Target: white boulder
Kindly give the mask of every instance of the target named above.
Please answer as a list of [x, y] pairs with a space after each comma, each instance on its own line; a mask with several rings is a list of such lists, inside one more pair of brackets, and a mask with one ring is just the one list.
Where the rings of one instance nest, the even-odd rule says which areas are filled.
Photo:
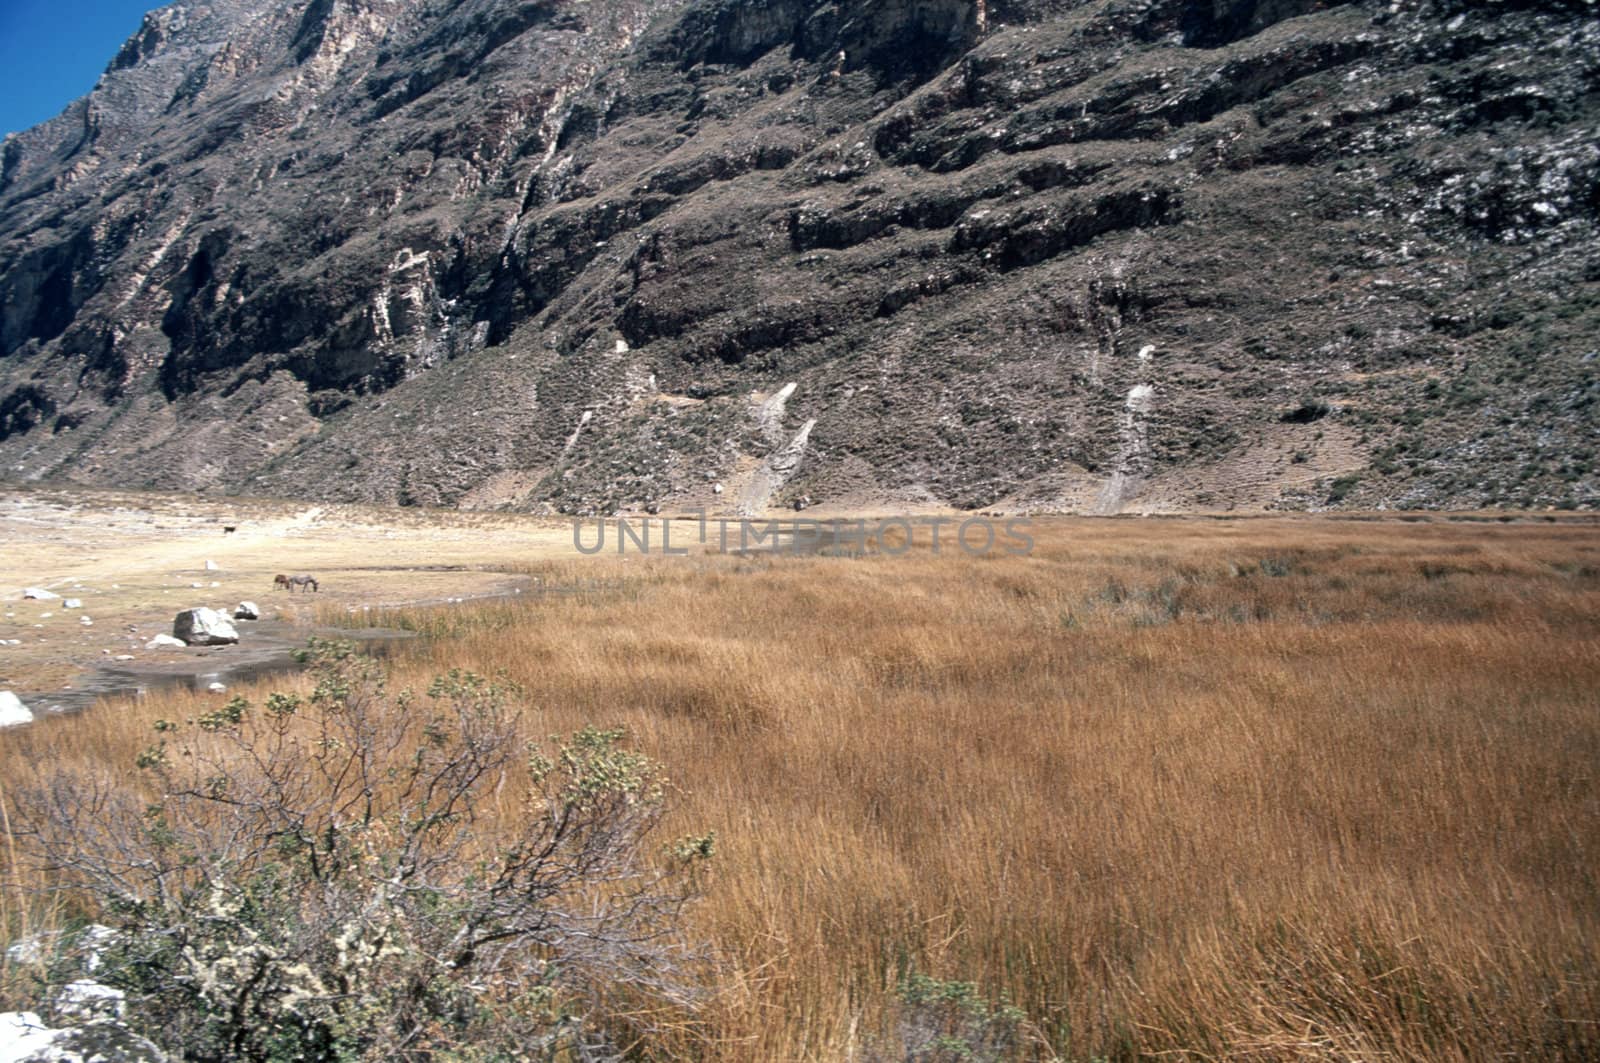
[[60, 1033], [44, 1026], [40, 1016], [34, 1012], [0, 1012], [0, 1063], [22, 1063], [51, 1049]]
[[225, 693], [227, 689], [226, 685], [220, 682], [213, 682], [208, 685], [207, 689], [210, 693], [217, 694]]
[[103, 1017], [120, 1017], [124, 1009], [125, 995], [122, 991], [88, 979], [80, 979], [62, 986], [56, 997], [55, 1003], [58, 1013], [76, 1019], [91, 1019]]
[[183, 640], [168, 635], [162, 634], [156, 636], [147, 643], [145, 649], [180, 648], [184, 648], [188, 645]]
[[228, 645], [239, 642], [239, 636], [236, 630], [225, 616], [213, 609], [202, 607], [183, 611], [175, 617], [173, 635], [189, 645]]
[[205, 571], [219, 571], [219, 566], [214, 560], [207, 560], [204, 565]]
[[54, 1029], [45, 1026], [37, 1012], [0, 1012], [0, 1063], [85, 1063], [114, 1060], [124, 1063], [164, 1063], [169, 1058], [158, 1046], [134, 1033], [114, 1018], [100, 1018], [84, 1022], [82, 1026]]
[[61, 596], [44, 589], [35, 587], [29, 587], [24, 590], [23, 595], [24, 599], [41, 600], [55, 600]]
[[0, 691], [0, 727], [10, 727], [28, 724], [34, 721], [34, 715], [12, 691]]
[[63, 608], [68, 609], [78, 609], [83, 607], [82, 600], [75, 598], [68, 598], [63, 603]]
[[238, 620], [253, 621], [260, 619], [260, 610], [258, 605], [251, 601], [242, 601], [234, 610], [233, 617]]

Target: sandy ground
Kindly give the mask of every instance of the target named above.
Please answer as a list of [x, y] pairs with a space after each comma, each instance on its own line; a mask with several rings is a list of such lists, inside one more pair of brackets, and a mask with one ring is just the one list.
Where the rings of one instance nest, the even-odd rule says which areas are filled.
[[[121, 677], [243, 675], [303, 643], [317, 614], [368, 607], [435, 603], [520, 592], [530, 580], [514, 571], [546, 560], [575, 558], [568, 524], [513, 515], [389, 510], [131, 493], [40, 489], [0, 493], [0, 641], [21, 643], [0, 646], [0, 690], [14, 690], [35, 712], [79, 708]], [[204, 606], [231, 611], [246, 599], [260, 606], [263, 622], [240, 625], [240, 645], [213, 649], [146, 650], [152, 636], [171, 633], [174, 616], [183, 609]], [[314, 575], [320, 582], [319, 594], [292, 594], [273, 588], [277, 573]], [[62, 596], [54, 600], [24, 600], [27, 587], [40, 587]], [[81, 599], [82, 608], [66, 609], [67, 599]]]
[[[0, 690], [14, 690], [36, 714], [84, 709], [100, 695], [126, 693], [161, 682], [182, 682], [203, 689], [212, 681], [229, 682], [285, 666], [290, 651], [334, 617], [390, 606], [423, 605], [550, 590], [531, 574], [550, 562], [583, 562], [568, 521], [514, 514], [379, 508], [76, 489], [0, 488], [0, 644]], [[261, 622], [238, 624], [241, 644], [222, 648], [146, 649], [151, 637], [171, 633], [176, 613], [199, 605], [232, 612], [242, 600], [257, 603]], [[273, 587], [278, 574], [312, 574], [321, 584], [316, 594], [291, 594]], [[716, 550], [716, 523], [703, 547], [688, 524], [673, 533], [673, 546]], [[61, 597], [47, 600], [25, 600], [24, 588], [41, 587]], [[852, 515], [820, 507], [803, 515], [806, 521]], [[375, 629], [365, 635], [379, 641], [404, 635]], [[897, 507], [903, 515], [927, 515], [912, 507]], [[585, 541], [593, 543], [593, 521], [586, 522]], [[606, 553], [613, 554], [617, 537], [613, 529]], [[80, 599], [82, 608], [66, 608], [68, 599]]]

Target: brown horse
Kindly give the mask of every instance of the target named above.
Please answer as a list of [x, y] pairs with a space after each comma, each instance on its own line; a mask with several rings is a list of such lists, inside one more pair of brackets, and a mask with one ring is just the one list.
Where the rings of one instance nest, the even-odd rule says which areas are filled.
[[307, 592], [315, 592], [319, 590], [318, 581], [310, 575], [302, 575], [290, 576], [279, 574], [274, 578], [274, 589], [281, 587], [293, 594], [297, 586]]

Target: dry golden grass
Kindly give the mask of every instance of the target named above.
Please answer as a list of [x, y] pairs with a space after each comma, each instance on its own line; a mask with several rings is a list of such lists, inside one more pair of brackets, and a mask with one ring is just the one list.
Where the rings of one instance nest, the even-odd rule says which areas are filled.
[[[672, 834], [717, 830], [717, 871], [689, 929], [721, 954], [701, 1037], [666, 1046], [675, 1057], [735, 1061], [847, 1059], [889, 1034], [894, 984], [911, 969], [973, 981], [1028, 1012], [1039, 1058], [1579, 1059], [1600, 1056], [1600, 534], [1589, 524], [1459, 524], [1256, 519], [1038, 522], [1033, 557], [792, 558], [563, 563], [533, 569], [555, 593], [449, 611], [374, 611], [371, 621], [435, 634], [396, 662], [412, 683], [450, 667], [508, 674], [528, 690], [530, 737], [620, 723], [679, 783]], [[174, 695], [0, 738], [0, 772], [17, 781], [50, 760], [129, 764], [153, 720], [198, 715], [212, 700]]]

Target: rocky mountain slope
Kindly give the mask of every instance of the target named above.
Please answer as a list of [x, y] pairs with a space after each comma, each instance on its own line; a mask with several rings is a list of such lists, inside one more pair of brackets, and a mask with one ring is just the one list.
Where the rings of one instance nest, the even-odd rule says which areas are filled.
[[91, 93], [50, 123], [6, 139], [0, 159], [0, 468], [7, 478], [590, 513], [698, 506], [757, 513], [805, 497], [835, 508], [929, 506], [1106, 512], [1328, 506], [1594, 506], [1600, 331], [1600, 14], [1593, 0], [899, 0], [854, 4], [785, 0], [183, 0], [148, 16]]

